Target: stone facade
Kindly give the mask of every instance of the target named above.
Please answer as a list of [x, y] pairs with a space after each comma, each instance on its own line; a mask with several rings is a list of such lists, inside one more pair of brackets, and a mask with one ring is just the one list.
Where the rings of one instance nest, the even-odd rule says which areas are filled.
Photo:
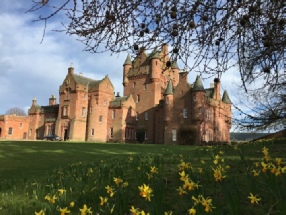
[[[115, 95], [113, 86], [108, 76], [100, 80], [94, 80], [75, 73], [73, 67], [68, 68], [68, 72], [59, 89], [59, 104], [56, 104], [56, 98], [52, 95], [47, 106], [38, 106], [34, 97], [27, 121], [26, 139], [42, 139], [46, 134], [54, 133], [60, 136], [65, 140], [78, 141], [117, 142], [137, 142], [139, 131], [144, 133], [144, 142], [162, 144], [198, 144], [211, 141], [218, 142], [228, 142], [230, 138], [231, 118], [231, 102], [226, 91], [221, 98], [220, 89], [220, 80], [216, 78], [211, 88], [204, 88], [201, 78], [197, 76], [193, 84], [188, 83], [188, 73], [180, 71], [176, 62], [170, 65], [167, 45], [163, 45], [160, 51], [154, 50], [151, 54], [147, 54], [142, 48], [134, 60], [128, 55], [123, 65], [123, 82], [124, 92], [123, 96]], [[0, 117], [0, 125], [3, 130]]]

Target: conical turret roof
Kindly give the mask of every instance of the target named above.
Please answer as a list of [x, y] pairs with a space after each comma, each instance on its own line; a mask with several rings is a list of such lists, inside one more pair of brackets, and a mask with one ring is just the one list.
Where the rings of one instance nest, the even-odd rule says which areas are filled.
[[128, 54], [126, 59], [124, 65], [132, 65], [132, 63], [131, 59], [130, 54]]
[[202, 83], [202, 81], [199, 75], [198, 77], [197, 75], [196, 79], [195, 84], [194, 82], [193, 89], [191, 90], [196, 91], [204, 91], [204, 87]]
[[225, 90], [223, 94], [222, 100], [223, 102], [228, 104], [232, 104], [231, 100], [229, 98], [227, 91]]
[[164, 95], [172, 95], [173, 93], [173, 87], [172, 80], [170, 79], [167, 85]]
[[176, 61], [174, 61], [171, 67], [173, 69], [179, 69], [178, 65]]

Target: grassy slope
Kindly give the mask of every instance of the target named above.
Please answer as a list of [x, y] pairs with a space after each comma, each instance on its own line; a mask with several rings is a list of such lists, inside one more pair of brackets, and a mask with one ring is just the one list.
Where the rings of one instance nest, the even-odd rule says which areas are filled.
[[129, 144], [110, 144], [88, 143], [84, 142], [80, 143], [70, 142], [65, 142], [27, 141], [0, 141], [0, 180], [36, 176], [41, 175], [48, 170], [80, 161], [85, 162], [96, 162], [105, 159], [119, 157], [126, 157], [131, 154], [136, 154], [141, 153], [145, 154], [152, 153], [150, 154], [165, 153], [169, 151], [177, 154], [194, 151], [195, 147], [186, 146], [176, 147], [178, 146], [155, 145]]

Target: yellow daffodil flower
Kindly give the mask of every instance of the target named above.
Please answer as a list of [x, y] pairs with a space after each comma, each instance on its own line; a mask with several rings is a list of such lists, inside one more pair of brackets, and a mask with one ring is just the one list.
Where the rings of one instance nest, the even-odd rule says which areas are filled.
[[114, 193], [115, 194], [114, 190], [115, 189], [110, 186], [108, 184], [105, 188], [107, 192], [110, 196], [111, 197], [113, 197]]
[[99, 199], [100, 197], [100, 205], [103, 206], [106, 202], [107, 204], [108, 199], [109, 198], [100, 196]]
[[208, 212], [212, 212], [212, 209], [216, 207], [214, 207], [212, 205], [212, 199], [208, 197], [208, 198], [205, 199], [201, 194], [200, 196], [200, 200], [201, 204], [205, 207], [205, 211]]
[[73, 200], [71, 203], [70, 201], [70, 207], [74, 207], [75, 203]]
[[157, 172], [158, 170], [155, 166], [151, 166], [150, 172], [153, 174], [159, 173]]
[[190, 215], [195, 215], [196, 213], [196, 209], [192, 207], [192, 208], [188, 210], [189, 214]]
[[59, 195], [63, 195], [64, 192], [66, 192], [66, 190], [62, 189], [58, 189]]
[[81, 213], [81, 215], [83, 215], [92, 214], [91, 207], [89, 208], [88, 209], [86, 204], [85, 203], [82, 209], [79, 209]]
[[166, 211], [168, 212], [164, 212], [164, 215], [173, 215], [172, 211]]
[[179, 195], [181, 195], [181, 196], [185, 194], [187, 194], [187, 192], [181, 187], [179, 187], [179, 188], [175, 190], [179, 191]]
[[254, 203], [258, 204], [258, 202], [262, 199], [258, 198], [251, 193], [250, 192], [250, 196], [247, 197], [250, 199], [251, 204], [256, 204]]
[[203, 168], [198, 168], [198, 171], [201, 175], [203, 172]]
[[281, 158], [277, 158], [275, 159], [278, 166], [280, 166], [282, 162], [282, 159]]
[[35, 215], [45, 215], [45, 212], [42, 210], [38, 212], [35, 211]]
[[149, 181], [153, 176], [152, 174], [146, 173], [148, 178]]
[[123, 180], [119, 178], [113, 177], [115, 184], [118, 185], [123, 182]]
[[138, 187], [140, 191], [140, 196], [145, 198], [146, 200], [151, 201], [150, 197], [153, 195], [151, 193], [153, 192], [151, 188], [145, 184], [141, 185], [143, 186], [138, 186]]
[[61, 215], [64, 215], [71, 212], [66, 208], [68, 207], [65, 208], [59, 208], [59, 210], [61, 213]]
[[131, 215], [140, 215], [140, 212], [138, 208], [134, 208], [134, 206], [131, 206], [130, 213], [131, 211]]

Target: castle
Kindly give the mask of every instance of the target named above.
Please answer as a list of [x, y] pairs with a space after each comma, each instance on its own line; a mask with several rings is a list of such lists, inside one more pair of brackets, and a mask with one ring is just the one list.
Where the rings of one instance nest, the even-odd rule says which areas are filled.
[[155, 50], [149, 55], [141, 48], [134, 60], [128, 55], [123, 65], [123, 82], [124, 96], [115, 95], [113, 86], [108, 76], [100, 80], [94, 80], [75, 73], [73, 66], [69, 67], [68, 72], [59, 89], [59, 104], [56, 103], [56, 97], [52, 95], [47, 106], [39, 106], [34, 98], [27, 117], [12, 116], [4, 115], [0, 116], [0, 138], [11, 139], [28, 139], [32, 140], [41, 139], [48, 134], [57, 134], [65, 140], [78, 141], [111, 142], [139, 142], [162, 144], [198, 144], [211, 141], [218, 142], [228, 142], [230, 138], [231, 118], [231, 102], [226, 91], [220, 96], [220, 80], [215, 77], [213, 85], [209, 88], [204, 88], [201, 78], [197, 76], [193, 84], [188, 83], [188, 73], [180, 71], [176, 62], [170, 64], [167, 45], [163, 45], [160, 51]]

